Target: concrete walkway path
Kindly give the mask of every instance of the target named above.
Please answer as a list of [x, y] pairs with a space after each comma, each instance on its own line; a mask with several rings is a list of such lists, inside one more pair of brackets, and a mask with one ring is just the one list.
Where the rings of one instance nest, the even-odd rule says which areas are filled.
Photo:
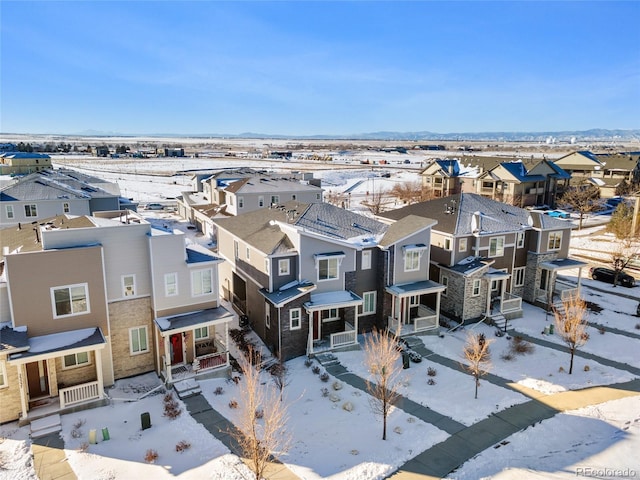
[[77, 480], [77, 477], [68, 462], [64, 448], [64, 441], [57, 432], [32, 440], [31, 450], [33, 455], [33, 463], [36, 474], [40, 480]]
[[[238, 432], [235, 426], [228, 420], [224, 417], [209, 404], [202, 394], [198, 394], [183, 399], [189, 413], [193, 418], [204, 426], [210, 433], [224, 444], [231, 452], [239, 457], [250, 469], [251, 467], [247, 459], [243, 457], [243, 454], [235, 438]], [[298, 480], [298, 477], [282, 463], [278, 461], [273, 461], [268, 464], [264, 477], [273, 480]]]

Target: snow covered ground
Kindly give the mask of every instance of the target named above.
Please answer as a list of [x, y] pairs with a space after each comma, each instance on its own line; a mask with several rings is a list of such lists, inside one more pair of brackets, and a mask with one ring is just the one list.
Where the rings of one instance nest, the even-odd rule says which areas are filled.
[[[162, 416], [162, 394], [153, 395], [131, 402], [159, 384], [154, 374], [119, 381], [108, 393], [114, 400], [109, 406], [63, 416], [63, 435], [69, 464], [80, 479], [178, 478], [249, 479], [252, 474], [241, 461], [185, 412], [175, 421]], [[448, 437], [446, 433], [397, 409], [392, 412], [387, 442], [381, 440], [382, 425], [369, 409], [368, 394], [343, 385], [338, 403], [322, 396], [321, 388], [332, 389], [333, 377], [325, 384], [305, 366], [302, 358], [289, 362], [291, 383], [287, 388], [287, 400], [291, 400], [289, 429], [294, 437], [294, 447], [282, 459], [296, 475], [306, 479], [330, 478], [334, 480], [383, 478], [411, 457]], [[512, 436], [505, 445], [485, 451], [450, 475], [451, 479], [482, 478], [513, 479], [574, 477], [579, 468], [634, 468], [638, 477], [637, 453], [640, 449], [640, 396], [629, 398], [559, 415]], [[468, 426], [511, 405], [526, 401], [528, 397], [482, 379], [478, 400], [473, 400], [473, 380], [466, 375], [428, 359], [407, 369], [400, 393]], [[625, 381], [634, 377], [631, 373], [577, 357], [572, 376], [559, 369], [568, 370], [569, 354], [535, 344], [533, 353], [502, 359], [511, 341], [502, 336], [492, 344], [494, 374], [545, 393]], [[592, 309], [590, 321], [640, 335], [640, 319], [634, 315], [640, 288], [624, 289], [588, 279], [583, 271], [583, 296], [602, 310]], [[110, 171], [99, 162], [91, 172], [120, 184], [124, 194], [142, 202], [163, 200], [190, 189], [186, 177], [152, 176], [138, 163]], [[28, 429], [11, 423], [0, 426], [0, 480], [37, 479], [29, 447]], [[417, 165], [411, 164], [383, 179], [368, 167], [349, 170], [332, 169], [330, 165], [315, 171], [327, 187], [343, 190], [360, 181], [353, 198], [398, 181], [416, 180]], [[590, 340], [582, 350], [640, 368], [636, 339], [590, 328]], [[202, 382], [204, 396], [220, 413], [232, 420], [235, 412], [227, 406], [237, 386], [222, 379]], [[514, 327], [531, 336], [558, 343], [557, 338], [540, 333], [553, 320], [542, 310], [524, 303], [525, 317], [513, 322]], [[465, 331], [443, 337], [422, 337], [428, 349], [460, 363]], [[169, 212], [142, 212], [151, 220], [184, 230], [192, 241], [207, 245], [209, 240], [199, 235]], [[339, 353], [339, 360], [351, 371], [366, 378], [362, 352]], [[100, 431], [107, 426], [111, 439], [85, 448], [90, 429]], [[584, 232], [580, 236], [580, 248], [603, 249]], [[172, 159], [174, 170], [205, 168], [185, 158], [185, 167], [175, 168], [183, 159]], [[153, 428], [140, 430], [140, 413], [150, 412]], [[143, 459], [148, 449], [156, 449], [159, 459], [152, 465]], [[436, 369], [435, 385], [428, 385], [426, 370], [430, 366]], [[192, 446], [181, 453], [174, 450], [177, 443], [186, 439]], [[146, 166], [155, 173], [169, 167], [151, 162]], [[481, 326], [475, 328], [493, 338], [493, 328]], [[351, 413], [341, 409], [346, 400], [354, 404]], [[223, 395], [213, 395], [216, 385], [223, 387]], [[565, 272], [567, 276], [575, 281], [577, 272]], [[620, 292], [633, 298], [619, 297]]]

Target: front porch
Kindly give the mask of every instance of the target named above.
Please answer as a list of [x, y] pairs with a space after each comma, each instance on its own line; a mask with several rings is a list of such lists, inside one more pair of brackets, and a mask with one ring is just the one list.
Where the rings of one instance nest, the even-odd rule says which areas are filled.
[[[439, 325], [440, 296], [446, 287], [430, 280], [390, 286], [386, 288], [386, 292], [391, 296], [391, 314], [387, 319], [387, 328], [397, 336], [412, 335], [418, 333], [438, 333]], [[432, 306], [427, 306], [430, 299]]]
[[350, 291], [337, 291], [311, 295], [310, 301], [304, 304], [305, 309], [309, 315], [310, 319], [309, 335], [307, 345], [307, 356], [330, 351], [337, 349], [357, 346], [358, 309], [363, 303], [362, 298]]
[[[546, 308], [550, 307], [580, 294], [582, 269], [589, 265], [585, 262], [572, 259], [560, 259], [552, 261], [546, 262], [540, 264], [541, 269], [540, 280], [536, 288], [535, 300], [537, 304]], [[578, 268], [577, 284], [557, 278], [559, 272]]]
[[157, 328], [157, 338], [159, 345], [158, 372], [163, 381], [168, 384], [194, 377], [211, 377], [225, 374], [230, 366], [228, 346], [229, 342], [229, 324], [234, 316], [223, 307], [217, 308], [168, 317], [162, 317], [155, 320]]
[[507, 281], [511, 278], [511, 274], [505, 271], [490, 268], [484, 276], [488, 282], [486, 311], [485, 316], [493, 318], [502, 317], [509, 319], [519, 318], [523, 316], [522, 303], [522, 297], [506, 291]]
[[[90, 328], [29, 338], [29, 349], [23, 352], [10, 355], [7, 364], [17, 367], [20, 399], [19, 425], [25, 425], [36, 419], [56, 413], [63, 413], [106, 404], [107, 400], [104, 390], [103, 374], [101, 352], [106, 346], [106, 341], [99, 328]], [[3, 408], [10, 408], [10, 405], [3, 405]]]

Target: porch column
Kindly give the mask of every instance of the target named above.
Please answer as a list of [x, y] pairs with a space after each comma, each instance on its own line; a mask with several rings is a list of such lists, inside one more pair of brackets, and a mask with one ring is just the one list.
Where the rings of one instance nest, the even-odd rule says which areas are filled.
[[486, 306], [486, 316], [490, 317], [491, 315], [491, 280], [487, 278], [488, 282], [488, 288]]
[[98, 386], [98, 394], [100, 398], [104, 398], [105, 394], [104, 393], [103, 373], [102, 366], [101, 351], [97, 349], [94, 352], [96, 366], [96, 370]]
[[227, 360], [226, 364], [228, 367], [230, 363], [229, 358], [229, 338], [229, 322], [225, 322], [225, 347], [227, 351], [227, 355], [226, 356]]
[[500, 312], [501, 314], [503, 310], [504, 294], [505, 296], [506, 286], [506, 279], [502, 279], [501, 282], [501, 287], [500, 306]]
[[354, 327], [355, 333], [354, 340], [354, 344], [357, 344], [358, 321], [359, 317], [358, 312], [358, 306], [354, 306]]
[[171, 367], [170, 344], [169, 337], [162, 337], [164, 340], [164, 363], [163, 367], [165, 371], [166, 376], [165, 381], [167, 383], [171, 383], [172, 379]]
[[24, 370], [25, 368], [25, 364], [17, 364], [18, 376], [18, 380], [20, 395], [21, 407], [22, 413], [21, 418], [26, 418], [28, 414], [27, 403], [26, 399], [27, 393], [25, 390], [25, 383], [26, 375]]
[[[436, 316], [436, 320], [438, 327], [440, 326], [439, 319], [440, 311], [441, 291], [436, 292], [436, 303], [435, 308]], [[463, 322], [464, 320], [464, 311], [463, 313]]]
[[577, 287], [578, 291], [578, 295], [580, 294], [582, 271], [582, 267], [579, 267], [578, 276]]

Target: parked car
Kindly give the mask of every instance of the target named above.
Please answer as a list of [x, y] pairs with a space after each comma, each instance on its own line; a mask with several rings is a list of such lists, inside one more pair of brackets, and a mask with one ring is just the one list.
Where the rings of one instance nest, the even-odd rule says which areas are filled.
[[[590, 275], [592, 279], [608, 283], [614, 283], [615, 273], [613, 269], [598, 267], [596, 268], [590, 268]], [[633, 287], [635, 284], [635, 278], [628, 274], [624, 272], [618, 272], [617, 284], [627, 287]]]
[[545, 212], [545, 214], [555, 218], [568, 219], [570, 218], [570, 214], [567, 212], [560, 210], [550, 210]]
[[150, 203], [145, 206], [146, 210], [164, 210], [165, 206], [159, 203]]

